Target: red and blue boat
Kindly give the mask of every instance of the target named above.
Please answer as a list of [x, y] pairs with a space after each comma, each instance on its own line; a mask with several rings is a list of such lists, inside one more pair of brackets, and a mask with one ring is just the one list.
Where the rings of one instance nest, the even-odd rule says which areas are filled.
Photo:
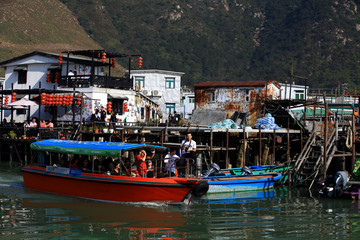
[[274, 186], [275, 182], [281, 178], [281, 173], [270, 173], [268, 174], [246, 175], [239, 176], [235, 175], [221, 176], [213, 176], [205, 177], [201, 178], [208, 181], [209, 187], [208, 193], [218, 193], [231, 192], [246, 191], [263, 190], [271, 188]]
[[[37, 166], [27, 166], [22, 169], [25, 187], [31, 189], [51, 193], [110, 202], [160, 202], [179, 203], [191, 198], [191, 195], [200, 196], [206, 193], [208, 188], [207, 182], [201, 179], [186, 177], [182, 178], [176, 177], [134, 177], [126, 175], [128, 158], [126, 152], [135, 151], [141, 149], [148, 149], [165, 150], [166, 148], [154, 145], [112, 142], [73, 141], [67, 140], [50, 139], [36, 142], [31, 144], [31, 150], [37, 152], [39, 161]], [[123, 167], [121, 175], [110, 175], [91, 172], [85, 172], [78, 169], [74, 169], [58, 166], [59, 157], [70, 156], [94, 156], [98, 158], [114, 158], [118, 159]]]

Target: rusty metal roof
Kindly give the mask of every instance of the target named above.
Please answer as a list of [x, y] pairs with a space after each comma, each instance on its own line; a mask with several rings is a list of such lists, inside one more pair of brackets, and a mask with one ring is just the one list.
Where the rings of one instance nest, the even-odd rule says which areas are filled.
[[[272, 83], [274, 82], [260, 81], [208, 81], [206, 82], [202, 82], [194, 85], [195, 88], [200, 87], [262, 87], [266, 86], [267, 83]], [[275, 81], [275, 85], [277, 85]]]

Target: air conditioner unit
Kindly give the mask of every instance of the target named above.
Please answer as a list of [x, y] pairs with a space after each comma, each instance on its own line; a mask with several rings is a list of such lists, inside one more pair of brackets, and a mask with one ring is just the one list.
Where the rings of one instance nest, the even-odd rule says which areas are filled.
[[142, 92], [146, 97], [148, 94], [148, 90], [142, 90]]
[[157, 90], [153, 90], [152, 93], [153, 97], [154, 96], [160, 97], [162, 94], [162, 92]]

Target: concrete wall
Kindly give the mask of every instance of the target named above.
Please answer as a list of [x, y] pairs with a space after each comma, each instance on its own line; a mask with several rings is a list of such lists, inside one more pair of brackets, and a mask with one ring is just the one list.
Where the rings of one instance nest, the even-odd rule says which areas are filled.
[[226, 111], [227, 114], [223, 120], [226, 118], [231, 118], [235, 112], [244, 113], [249, 112], [247, 122], [252, 125], [256, 123], [257, 118], [263, 117], [263, 102], [265, 98], [265, 90], [267, 90], [266, 97], [272, 99], [277, 99], [279, 96], [279, 88], [273, 84], [269, 84], [267, 88], [263, 87], [216, 87], [209, 87], [199, 88], [201, 87], [195, 89], [195, 110], [217, 110]]

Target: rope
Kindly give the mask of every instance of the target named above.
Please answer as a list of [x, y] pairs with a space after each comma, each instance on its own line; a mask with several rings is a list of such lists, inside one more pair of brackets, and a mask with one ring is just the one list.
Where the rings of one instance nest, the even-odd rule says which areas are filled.
[[[345, 144], [347, 148], [351, 149], [353, 144], [352, 141], [352, 132], [349, 126], [347, 129], [347, 135]], [[351, 122], [349, 122], [350, 127], [351, 126]]]
[[265, 107], [266, 112], [271, 113], [271, 114], [278, 111], [280, 107], [281, 107], [283, 106], [279, 105], [278, 106], [274, 111], [270, 111]]

